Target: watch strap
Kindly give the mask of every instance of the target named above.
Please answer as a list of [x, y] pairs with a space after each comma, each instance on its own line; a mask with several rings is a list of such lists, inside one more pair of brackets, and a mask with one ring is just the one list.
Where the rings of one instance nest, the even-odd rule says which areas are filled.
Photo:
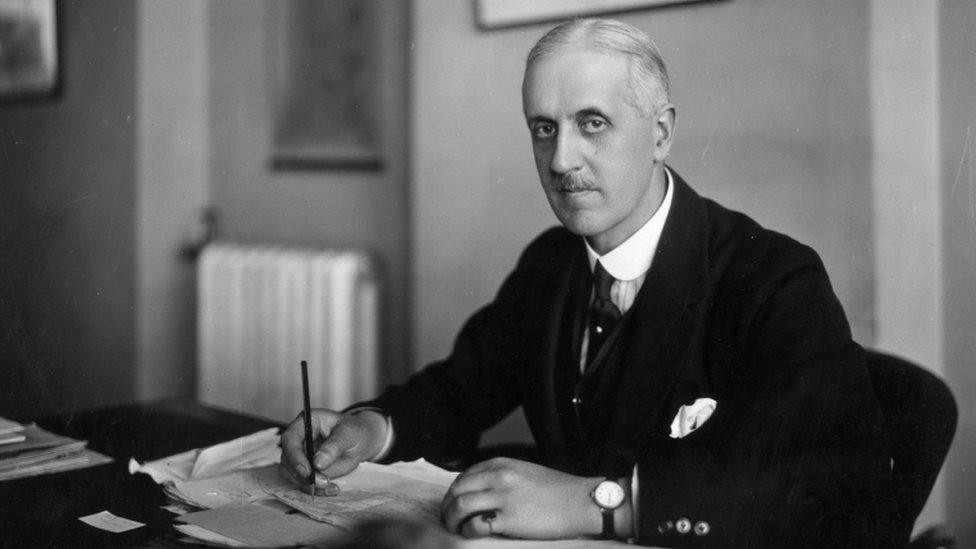
[[603, 508], [601, 506], [601, 512], [603, 520], [603, 526], [601, 535], [601, 539], [608, 540], [613, 540], [617, 539], [615, 527], [615, 509]]

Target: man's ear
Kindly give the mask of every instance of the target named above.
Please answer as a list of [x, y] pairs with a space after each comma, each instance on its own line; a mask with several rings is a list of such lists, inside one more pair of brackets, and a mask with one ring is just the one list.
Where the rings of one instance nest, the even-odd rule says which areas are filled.
[[662, 162], [668, 157], [672, 143], [675, 129], [676, 113], [674, 106], [669, 103], [661, 108], [656, 115], [655, 124], [656, 137], [654, 147], [654, 155], [657, 160]]

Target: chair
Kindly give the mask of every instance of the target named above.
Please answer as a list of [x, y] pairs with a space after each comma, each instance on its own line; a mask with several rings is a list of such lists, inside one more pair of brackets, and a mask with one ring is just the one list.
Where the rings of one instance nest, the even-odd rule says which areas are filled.
[[[903, 359], [875, 351], [868, 351], [868, 371], [890, 433], [892, 460], [891, 526], [893, 538], [907, 544], [915, 522], [930, 493], [947, 453], [955, 431], [958, 413], [955, 401], [949, 389], [943, 381], [931, 372]], [[922, 538], [911, 546], [930, 546]]]

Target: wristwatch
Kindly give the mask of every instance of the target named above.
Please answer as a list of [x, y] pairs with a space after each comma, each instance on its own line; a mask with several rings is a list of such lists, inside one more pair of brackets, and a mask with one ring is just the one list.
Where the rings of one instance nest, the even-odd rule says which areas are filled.
[[607, 478], [596, 486], [591, 493], [591, 498], [594, 502], [600, 508], [603, 519], [603, 526], [601, 538], [609, 540], [613, 539], [617, 539], [614, 521], [614, 511], [621, 506], [625, 499], [625, 492], [618, 482], [610, 478]]

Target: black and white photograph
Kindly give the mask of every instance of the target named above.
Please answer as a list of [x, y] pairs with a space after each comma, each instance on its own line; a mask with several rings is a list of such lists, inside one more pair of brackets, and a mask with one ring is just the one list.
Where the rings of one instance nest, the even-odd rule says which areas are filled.
[[976, 542], [976, 193], [976, 3], [966, 0], [0, 0], [0, 547], [261, 547], [527, 549], [643, 547], [963, 549]]

